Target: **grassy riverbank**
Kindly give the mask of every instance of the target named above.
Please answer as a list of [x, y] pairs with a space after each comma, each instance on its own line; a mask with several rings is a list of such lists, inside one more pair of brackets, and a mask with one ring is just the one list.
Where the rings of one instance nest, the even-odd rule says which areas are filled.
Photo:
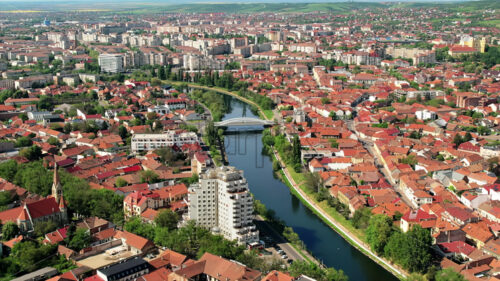
[[199, 89], [207, 91], [213, 91], [227, 95], [229, 95], [240, 100], [257, 108], [259, 115], [262, 119], [269, 120], [273, 120], [274, 114], [271, 109], [264, 109], [257, 103], [248, 98], [244, 97], [240, 95], [236, 92], [232, 91], [219, 87], [213, 86], [214, 87], [203, 86], [199, 84], [187, 82], [175, 81], [167, 80], [163, 82], [179, 87], [184, 85], [192, 88]]
[[[298, 186], [295, 180], [292, 176], [292, 173], [295, 173], [295, 178], [299, 179], [304, 176], [293, 171], [295, 170], [287, 168], [281, 160], [273, 153], [272, 157], [274, 161], [280, 162], [282, 167], [279, 171], [282, 180], [290, 189], [290, 190], [297, 198], [323, 221], [345, 239], [349, 243], [361, 252], [393, 274], [402, 281], [408, 274], [393, 264], [381, 258], [371, 251], [366, 243], [366, 238], [364, 233], [354, 227], [351, 222], [347, 220], [333, 208], [328, 205], [326, 201], [318, 202], [313, 194], [302, 184]], [[290, 177], [293, 182], [290, 182]], [[289, 173], [289, 177], [286, 174]]]

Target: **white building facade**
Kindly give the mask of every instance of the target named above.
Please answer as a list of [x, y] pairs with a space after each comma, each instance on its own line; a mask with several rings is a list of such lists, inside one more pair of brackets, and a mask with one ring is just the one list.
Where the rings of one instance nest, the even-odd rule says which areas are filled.
[[124, 71], [124, 65], [123, 61], [124, 59], [122, 54], [100, 54], [98, 58], [98, 62], [102, 72], [113, 73], [119, 73]]
[[189, 201], [188, 215], [189, 219], [196, 221], [198, 225], [208, 228], [230, 240], [235, 240], [240, 244], [259, 242], [259, 234], [253, 222], [253, 200], [249, 191], [247, 182], [243, 175], [243, 171], [237, 169], [229, 166], [223, 166], [208, 170], [200, 176], [199, 182], [190, 186], [188, 195]]
[[176, 146], [180, 147], [185, 144], [191, 144], [198, 143], [199, 141], [197, 134], [193, 132], [181, 132], [179, 133], [173, 130], [158, 134], [133, 134], [131, 141], [131, 149], [133, 153], [158, 149], [164, 147], [169, 147]]

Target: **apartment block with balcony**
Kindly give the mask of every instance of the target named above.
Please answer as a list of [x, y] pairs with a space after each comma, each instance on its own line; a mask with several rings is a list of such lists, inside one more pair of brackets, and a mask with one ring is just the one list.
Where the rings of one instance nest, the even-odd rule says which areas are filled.
[[240, 244], [258, 242], [259, 238], [259, 234], [253, 222], [253, 201], [248, 188], [248, 184], [243, 175], [243, 171], [237, 169], [229, 166], [223, 166], [208, 170], [200, 176], [199, 182], [190, 186], [188, 195], [189, 201], [188, 215], [189, 219], [196, 220], [197, 224], [210, 229], [215, 233], [219, 233], [228, 239], [235, 240]]

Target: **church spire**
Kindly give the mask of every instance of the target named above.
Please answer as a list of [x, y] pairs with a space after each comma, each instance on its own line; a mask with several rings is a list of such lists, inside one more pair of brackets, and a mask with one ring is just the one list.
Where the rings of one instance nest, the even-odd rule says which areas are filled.
[[60, 200], [62, 199], [62, 186], [61, 186], [59, 177], [57, 163], [56, 163], [54, 167], [53, 181], [52, 190], [52, 195], [55, 199], [58, 204], [60, 204]]

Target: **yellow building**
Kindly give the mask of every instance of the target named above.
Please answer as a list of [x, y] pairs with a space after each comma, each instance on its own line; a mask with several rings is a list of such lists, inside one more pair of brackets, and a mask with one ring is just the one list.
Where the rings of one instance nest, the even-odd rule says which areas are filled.
[[483, 38], [477, 38], [470, 36], [464, 36], [466, 37], [462, 37], [460, 43], [461, 46], [467, 46], [473, 48], [482, 53], [486, 52], [485, 51], [486, 43], [486, 38], [482, 37]]

